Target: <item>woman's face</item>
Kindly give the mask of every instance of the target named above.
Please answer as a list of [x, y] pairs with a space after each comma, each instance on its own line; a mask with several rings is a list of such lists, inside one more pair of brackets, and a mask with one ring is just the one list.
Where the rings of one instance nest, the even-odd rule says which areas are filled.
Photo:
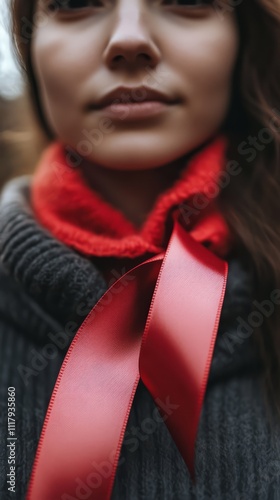
[[[37, 13], [34, 19], [34, 35], [31, 55], [44, 113], [57, 138], [91, 162], [117, 169], [146, 169], [172, 162], [196, 148], [218, 131], [227, 113], [231, 95], [231, 82], [239, 44], [237, 24], [234, 13], [225, 12], [222, 17], [210, 1], [182, 0], [38, 0]], [[116, 103], [101, 107], [101, 102], [107, 94], [121, 86], [129, 88], [108, 101]], [[160, 97], [149, 95], [149, 89], [164, 94], [167, 101], [159, 103]], [[133, 91], [137, 87], [143, 87], [138, 91]]]

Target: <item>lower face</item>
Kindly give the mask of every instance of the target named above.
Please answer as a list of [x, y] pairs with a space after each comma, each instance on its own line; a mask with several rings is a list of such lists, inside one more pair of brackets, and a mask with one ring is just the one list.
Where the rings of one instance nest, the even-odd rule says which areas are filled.
[[[170, 163], [189, 153], [217, 133], [227, 114], [231, 97], [231, 82], [238, 51], [239, 39], [236, 19], [233, 12], [225, 12], [222, 17], [210, 3], [193, 6], [193, 1], [175, 2], [138, 0], [68, 1], [69, 7], [67, 11], [58, 8], [59, 1], [40, 0], [38, 4], [31, 55], [34, 73], [44, 114], [57, 139], [77, 152], [89, 162], [115, 169], [147, 169]], [[97, 109], [96, 104], [110, 91], [118, 86], [137, 87], [142, 85], [163, 92], [172, 99], [172, 103], [158, 103], [153, 106], [141, 102], [142, 96], [124, 94], [119, 104]], [[124, 103], [131, 98], [137, 101], [137, 106], [129, 107]]]

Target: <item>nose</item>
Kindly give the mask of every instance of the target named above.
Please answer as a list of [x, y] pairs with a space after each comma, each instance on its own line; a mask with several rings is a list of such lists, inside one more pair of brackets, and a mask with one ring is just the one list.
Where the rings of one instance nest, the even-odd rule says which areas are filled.
[[144, 66], [155, 67], [160, 59], [160, 53], [159, 49], [152, 38], [150, 31], [149, 13], [143, 1], [139, 0], [120, 0], [115, 8], [113, 16], [111, 34], [104, 52], [104, 59], [108, 67], [112, 69], [119, 67]]

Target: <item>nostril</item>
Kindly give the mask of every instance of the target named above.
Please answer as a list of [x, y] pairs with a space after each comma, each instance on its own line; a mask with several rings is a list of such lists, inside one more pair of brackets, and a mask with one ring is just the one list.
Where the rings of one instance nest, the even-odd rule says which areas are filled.
[[114, 57], [114, 61], [117, 62], [123, 58], [123, 56], [119, 55], [118, 55]]

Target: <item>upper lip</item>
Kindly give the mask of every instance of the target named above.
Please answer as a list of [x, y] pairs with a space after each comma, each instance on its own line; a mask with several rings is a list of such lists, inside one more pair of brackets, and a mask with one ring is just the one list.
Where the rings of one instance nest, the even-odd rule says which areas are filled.
[[[126, 104], [130, 102], [137, 102], [154, 101], [154, 100], [163, 102], [168, 103], [174, 103], [174, 97], [173, 99], [165, 93], [161, 91], [150, 88], [145, 86], [131, 87], [119, 86], [103, 96], [100, 99], [94, 106], [96, 108], [101, 108], [113, 104], [113, 102]], [[127, 99], [129, 96], [129, 100]]]

